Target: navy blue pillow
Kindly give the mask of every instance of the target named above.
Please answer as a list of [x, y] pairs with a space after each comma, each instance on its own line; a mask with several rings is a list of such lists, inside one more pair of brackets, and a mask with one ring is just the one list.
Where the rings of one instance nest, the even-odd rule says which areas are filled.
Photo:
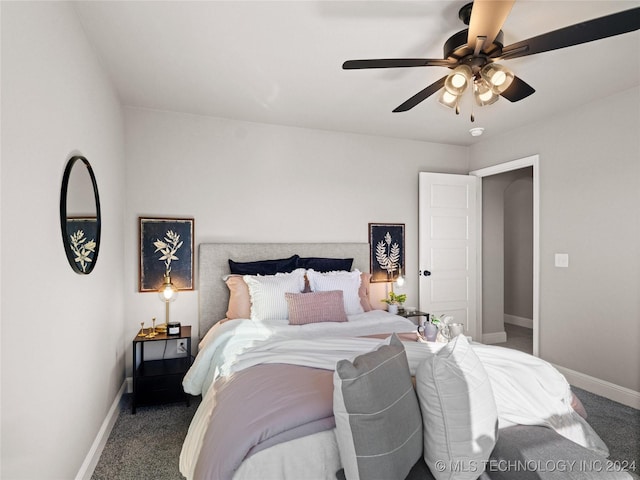
[[287, 273], [291, 272], [297, 268], [298, 255], [294, 255], [285, 259], [268, 260], [247, 262], [237, 262], [230, 259], [228, 261], [231, 274], [248, 275], [273, 275], [277, 273]]
[[298, 258], [297, 268], [312, 269], [319, 272], [340, 271], [351, 271], [351, 267], [353, 262], [353, 258], [342, 259], [314, 257]]

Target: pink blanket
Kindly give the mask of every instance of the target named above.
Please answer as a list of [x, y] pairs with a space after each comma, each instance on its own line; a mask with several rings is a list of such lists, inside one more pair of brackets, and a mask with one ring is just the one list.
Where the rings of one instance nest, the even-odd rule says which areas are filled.
[[235, 471], [246, 457], [272, 445], [333, 428], [335, 424], [333, 416], [333, 371], [286, 364], [264, 364], [245, 369], [228, 377], [220, 378], [214, 385], [216, 405], [211, 415], [194, 474], [194, 479], [211, 479], [220, 480], [231, 479]]

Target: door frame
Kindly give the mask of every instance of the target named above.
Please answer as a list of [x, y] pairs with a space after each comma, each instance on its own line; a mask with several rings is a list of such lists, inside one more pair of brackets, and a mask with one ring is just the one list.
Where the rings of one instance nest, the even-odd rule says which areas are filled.
[[476, 331], [481, 339], [482, 327], [482, 208], [482, 178], [531, 166], [533, 170], [533, 320], [533, 355], [539, 357], [539, 307], [540, 273], [540, 230], [539, 220], [540, 204], [539, 155], [534, 155], [484, 168], [469, 172], [469, 175], [478, 176], [480, 180], [477, 190], [477, 257], [477, 302]]

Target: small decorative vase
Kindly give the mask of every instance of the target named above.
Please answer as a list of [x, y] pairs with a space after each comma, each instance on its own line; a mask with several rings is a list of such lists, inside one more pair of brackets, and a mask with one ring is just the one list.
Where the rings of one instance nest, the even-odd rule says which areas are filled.
[[430, 322], [428, 322], [424, 324], [425, 337], [427, 341], [435, 342], [437, 337], [438, 331], [438, 327], [434, 324]]
[[396, 315], [398, 314], [398, 305], [396, 304], [389, 304], [387, 309], [389, 313]]

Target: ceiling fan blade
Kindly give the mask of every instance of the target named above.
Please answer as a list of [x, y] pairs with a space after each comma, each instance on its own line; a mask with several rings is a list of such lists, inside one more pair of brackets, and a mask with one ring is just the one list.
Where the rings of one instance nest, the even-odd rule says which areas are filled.
[[419, 92], [399, 106], [394, 109], [393, 112], [404, 112], [409, 110], [414, 107], [418, 104], [423, 101], [443, 87], [445, 83], [447, 77], [445, 76], [435, 82]]
[[640, 29], [640, 7], [632, 9], [572, 25], [515, 43], [504, 48], [500, 59], [511, 59], [563, 48], [593, 41], [634, 31]]
[[400, 59], [382, 59], [360, 60], [350, 60], [344, 62], [342, 68], [346, 70], [351, 69], [389, 68], [410, 67], [433, 66], [441, 66], [448, 67], [456, 65], [456, 61], [440, 59], [422, 59], [402, 58]]
[[527, 97], [535, 92], [535, 89], [525, 82], [516, 76], [515, 75], [511, 84], [505, 91], [501, 93], [501, 97], [502, 96], [511, 102], [516, 102], [521, 100]]
[[475, 50], [479, 39], [484, 40], [483, 46], [480, 49], [488, 48], [494, 41], [501, 29], [514, 4], [515, 0], [475, 0], [473, 3], [469, 25], [467, 44], [470, 49]]

